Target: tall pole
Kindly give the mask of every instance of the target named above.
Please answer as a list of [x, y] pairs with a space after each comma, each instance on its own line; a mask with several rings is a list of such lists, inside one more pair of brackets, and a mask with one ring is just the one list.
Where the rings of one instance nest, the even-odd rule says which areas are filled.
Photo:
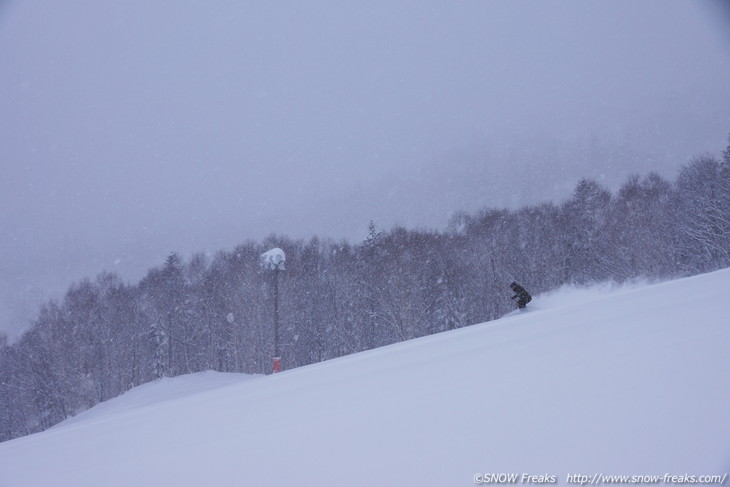
[[274, 346], [273, 369], [273, 374], [281, 371], [281, 363], [279, 331], [279, 315], [278, 311], [279, 291], [278, 281], [279, 277], [279, 272], [285, 270], [285, 262], [286, 258], [283, 250], [279, 248], [275, 248], [261, 255], [261, 266], [265, 269], [274, 271], [273, 294], [274, 301], [273, 306], [273, 336]]
[[279, 326], [278, 305], [279, 295], [278, 284], [279, 266], [277, 265], [274, 270], [274, 313], [273, 317], [274, 323], [274, 355], [275, 359], [280, 358], [279, 347]]

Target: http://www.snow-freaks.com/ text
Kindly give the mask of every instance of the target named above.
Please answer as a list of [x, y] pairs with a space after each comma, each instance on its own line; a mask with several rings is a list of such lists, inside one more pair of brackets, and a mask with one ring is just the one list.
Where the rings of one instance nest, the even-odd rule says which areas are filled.
[[675, 474], [665, 473], [657, 475], [609, 475], [597, 473], [591, 475], [572, 473], [562, 476], [551, 474], [509, 473], [478, 473], [473, 476], [474, 483], [478, 485], [491, 484], [497, 485], [516, 484], [533, 485], [565, 483], [571, 485], [587, 486], [610, 485], [714, 485], [725, 486], [729, 474], [698, 475], [690, 474]]

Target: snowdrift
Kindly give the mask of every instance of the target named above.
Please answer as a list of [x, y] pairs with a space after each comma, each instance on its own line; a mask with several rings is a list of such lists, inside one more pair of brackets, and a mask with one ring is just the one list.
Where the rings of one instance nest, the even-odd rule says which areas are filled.
[[471, 486], [489, 474], [530, 474], [565, 484], [569, 475], [724, 475], [730, 468], [730, 309], [724, 300], [730, 293], [730, 269], [642, 288], [598, 293], [571, 302], [569, 290], [546, 301], [543, 309], [265, 377], [210, 373], [166, 380], [143, 386], [47, 431], [0, 444], [0, 487], [94, 486], [264, 486], [287, 485], [322, 486]]

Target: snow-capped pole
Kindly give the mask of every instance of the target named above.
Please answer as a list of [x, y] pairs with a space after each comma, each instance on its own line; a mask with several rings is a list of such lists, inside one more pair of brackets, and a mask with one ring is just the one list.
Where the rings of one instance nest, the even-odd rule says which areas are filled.
[[274, 248], [262, 254], [261, 255], [260, 265], [265, 269], [274, 271], [273, 294], [273, 325], [274, 355], [272, 369], [273, 373], [278, 373], [281, 369], [281, 358], [279, 348], [279, 320], [278, 309], [279, 293], [278, 282], [279, 272], [285, 270], [286, 257], [284, 251], [279, 248]]
[[262, 254], [261, 255], [261, 265], [264, 269], [275, 270], [286, 270], [285, 267], [286, 258], [285, 254], [283, 250], [279, 248], [274, 248]]

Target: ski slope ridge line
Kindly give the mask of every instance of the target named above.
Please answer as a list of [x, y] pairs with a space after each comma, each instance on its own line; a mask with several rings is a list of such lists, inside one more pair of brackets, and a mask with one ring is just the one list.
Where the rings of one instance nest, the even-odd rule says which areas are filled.
[[[51, 485], [106, 486], [283, 485], [473, 485], [476, 473], [525, 473], [555, 475], [559, 483], [566, 483], [568, 474], [662, 475], [666, 473], [706, 475], [730, 471], [730, 423], [727, 419], [730, 385], [730, 308], [722, 304], [730, 291], [730, 269], [615, 293], [571, 305], [570, 291], [542, 310], [400, 343], [268, 376], [250, 377], [208, 372], [147, 385], [89, 410], [51, 430], [0, 444], [0, 487], [30, 487]], [[193, 393], [197, 380], [207, 390]]]

